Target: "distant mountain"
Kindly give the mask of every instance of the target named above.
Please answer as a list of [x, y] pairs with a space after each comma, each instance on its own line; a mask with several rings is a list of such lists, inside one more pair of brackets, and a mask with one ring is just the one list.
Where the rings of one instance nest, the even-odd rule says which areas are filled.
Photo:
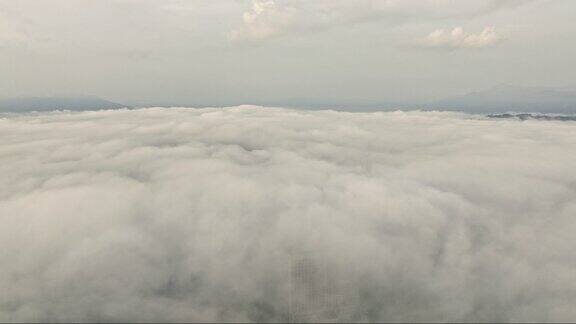
[[0, 99], [0, 112], [17, 112], [40, 111], [65, 110], [83, 111], [90, 110], [114, 109], [124, 108], [128, 106], [122, 104], [113, 102], [96, 97], [88, 96], [80, 96], [76, 97], [24, 97]]
[[484, 113], [513, 112], [530, 112], [553, 113], [576, 113], [576, 91], [551, 88], [527, 87], [503, 86], [498, 86], [485, 91], [475, 92], [458, 97], [441, 100], [432, 104], [435, 109], [444, 110], [454, 110]]
[[505, 113], [501, 114], [490, 114], [486, 117], [497, 119], [507, 119], [530, 120], [546, 120], [551, 121], [549, 120], [560, 121], [576, 121], [576, 115], [566, 115], [550, 114], [528, 113]]

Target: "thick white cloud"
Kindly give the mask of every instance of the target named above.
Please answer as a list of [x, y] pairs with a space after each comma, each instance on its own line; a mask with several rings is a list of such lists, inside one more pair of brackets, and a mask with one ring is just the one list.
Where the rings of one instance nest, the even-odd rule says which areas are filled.
[[448, 32], [443, 29], [436, 30], [429, 34], [423, 43], [425, 46], [445, 48], [481, 48], [493, 46], [502, 38], [495, 31], [494, 27], [487, 27], [477, 34], [471, 34], [465, 33], [462, 27], [457, 27]]
[[574, 123], [500, 120], [455, 113], [421, 112], [359, 113], [297, 111], [247, 106], [222, 109], [148, 109], [71, 113], [65, 112], [4, 116], [0, 125], [0, 321], [212, 321], [319, 320], [323, 318], [360, 321], [570, 321], [576, 317], [576, 260], [574, 253], [576, 222], [576, 127]]

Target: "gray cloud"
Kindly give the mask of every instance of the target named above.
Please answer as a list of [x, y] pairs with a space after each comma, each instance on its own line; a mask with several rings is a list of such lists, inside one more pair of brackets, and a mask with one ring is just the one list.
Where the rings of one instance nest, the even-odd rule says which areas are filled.
[[[252, 1], [122, 0], [18, 0], [0, 0], [0, 61], [5, 62], [0, 80], [0, 98], [72, 95], [92, 95], [131, 105], [227, 106], [248, 103], [279, 106], [302, 105], [326, 106], [347, 104], [377, 106], [383, 103], [423, 103], [483, 90], [502, 83], [521, 86], [575, 88], [572, 68], [576, 45], [565, 40], [573, 39], [576, 28], [571, 15], [576, 4], [572, 1], [396, 0], [389, 1], [297, 0], [259, 1], [264, 4], [256, 9]], [[435, 30], [444, 29], [446, 34], [457, 26], [475, 37], [467, 44], [493, 44], [493, 34], [481, 35], [483, 28], [494, 25], [500, 44], [481, 51], [432, 50], [414, 45]]]
[[434, 0], [427, 1], [415, 0], [396, 0], [386, 1], [360, 0], [355, 2], [336, 0], [307, 1], [295, 0], [276, 1], [272, 0], [252, 0], [252, 7], [243, 13], [241, 26], [231, 31], [229, 35], [232, 40], [263, 40], [293, 33], [301, 33], [305, 31], [326, 29], [340, 25], [346, 25], [369, 21], [388, 20], [392, 25], [414, 19], [429, 20], [466, 17], [470, 18], [487, 14], [504, 9], [517, 7], [535, 1], [533, 0], [493, 0], [489, 1], [481, 0], [452, 1]]
[[496, 120], [456, 113], [424, 112], [348, 113], [329, 111], [311, 112], [246, 106], [221, 109], [148, 109], [89, 112], [63, 112], [5, 115], [0, 121], [0, 321], [255, 321], [318, 320], [324, 317], [355, 321], [570, 321], [576, 317], [574, 238], [576, 203], [576, 149], [576, 127], [572, 122]]

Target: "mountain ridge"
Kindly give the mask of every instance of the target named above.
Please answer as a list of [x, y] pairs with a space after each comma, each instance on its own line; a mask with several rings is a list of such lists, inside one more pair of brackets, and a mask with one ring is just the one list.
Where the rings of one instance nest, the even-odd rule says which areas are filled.
[[0, 112], [21, 112], [42, 111], [65, 110], [73, 110], [77, 111], [96, 110], [111, 109], [130, 108], [130, 106], [93, 96], [52, 96], [48, 97], [34, 96], [23, 96], [21, 97], [13, 97], [0, 99]]
[[576, 113], [576, 91], [566, 89], [550, 87], [524, 87], [505, 85], [500, 85], [486, 90], [471, 92], [464, 95], [444, 99], [431, 103], [435, 108], [451, 110], [456, 110], [479, 113], [527, 112], [554, 113]]

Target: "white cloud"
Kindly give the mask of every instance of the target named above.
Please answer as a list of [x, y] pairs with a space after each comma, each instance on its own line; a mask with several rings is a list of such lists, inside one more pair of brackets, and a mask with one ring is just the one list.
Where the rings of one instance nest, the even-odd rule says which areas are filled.
[[[308, 297], [317, 299], [320, 310], [338, 309], [340, 320], [369, 321], [568, 321], [576, 317], [576, 269], [573, 248], [575, 241], [576, 128], [573, 123], [497, 120], [455, 113], [417, 112], [368, 113], [318, 112], [252, 107], [220, 109], [152, 109], [5, 115], [0, 122], [0, 321], [287, 321]], [[290, 266], [304, 269], [314, 284], [304, 285], [307, 279], [291, 274]], [[329, 314], [317, 312], [316, 321]], [[299, 296], [291, 305], [289, 296]]]
[[495, 31], [494, 27], [485, 27], [480, 33], [474, 34], [465, 33], [462, 27], [457, 27], [449, 31], [443, 29], [439, 29], [431, 32], [423, 42], [424, 46], [446, 48], [482, 48], [496, 45], [502, 38]]
[[442, 0], [390, 0], [384, 1], [364, 0], [352, 1], [340, 0], [320, 0], [316, 1], [298, 0], [252, 0], [251, 9], [243, 13], [243, 24], [229, 33], [232, 40], [262, 40], [291, 33], [299, 34], [306, 31], [326, 29], [335, 26], [377, 20], [386, 20], [390, 23], [395, 24], [402, 22], [416, 20], [426, 20], [442, 18], [476, 16], [503, 9], [517, 7], [533, 0], [468, 0], [464, 1]]
[[253, 0], [251, 10], [243, 13], [243, 26], [239, 29], [234, 30], [230, 32], [229, 37], [233, 40], [240, 40], [244, 39], [255, 40], [260, 40], [270, 38], [281, 34], [293, 28], [296, 21], [296, 13], [293, 8], [283, 6], [279, 6], [272, 0]]

